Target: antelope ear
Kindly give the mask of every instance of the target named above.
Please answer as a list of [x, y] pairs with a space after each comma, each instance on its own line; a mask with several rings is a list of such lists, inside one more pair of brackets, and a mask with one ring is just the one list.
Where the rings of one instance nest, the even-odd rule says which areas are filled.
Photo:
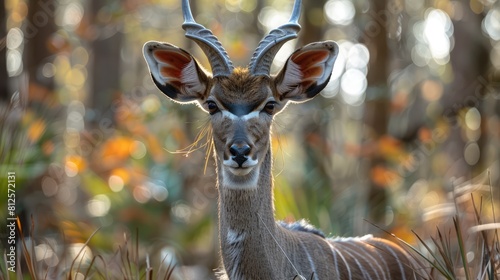
[[180, 102], [190, 102], [198, 100], [204, 100], [207, 96], [207, 87], [209, 78], [191, 55], [186, 51], [170, 44], [151, 41], [145, 44], [143, 48], [143, 53], [151, 74], [153, 81], [160, 90], [173, 100]]
[[336, 43], [332, 41], [323, 41], [309, 44], [297, 50], [291, 54], [284, 66], [275, 79], [275, 84], [280, 100], [287, 100], [298, 102], [305, 101], [312, 98], [322, 90], [327, 84], [330, 78], [332, 72], [333, 66], [338, 54], [338, 47]]

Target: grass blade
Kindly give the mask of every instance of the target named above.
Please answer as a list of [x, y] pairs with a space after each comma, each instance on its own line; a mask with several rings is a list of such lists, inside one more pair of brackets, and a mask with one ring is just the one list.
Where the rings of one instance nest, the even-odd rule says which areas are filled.
[[453, 221], [455, 228], [457, 236], [458, 242], [459, 247], [462, 261], [466, 280], [470, 280], [470, 275], [469, 268], [467, 264], [467, 260], [464, 243], [463, 237], [460, 225], [460, 219], [456, 215], [453, 219]]
[[[92, 238], [100, 229], [101, 228], [97, 228], [90, 236], [86, 241], [82, 247], [73, 260], [71, 264], [69, 272], [70, 272], [70, 280], [71, 278], [72, 272], [76, 261], [82, 252], [84, 252], [85, 249]], [[82, 258], [81, 260], [83, 260], [83, 255]]]
[[37, 279], [35, 273], [35, 272], [33, 269], [32, 263], [32, 259], [29, 252], [27, 247], [25, 241], [24, 235], [19, 217], [16, 218], [18, 229], [20, 234], [22, 247], [25, 259], [29, 273], [30, 273], [31, 279]]

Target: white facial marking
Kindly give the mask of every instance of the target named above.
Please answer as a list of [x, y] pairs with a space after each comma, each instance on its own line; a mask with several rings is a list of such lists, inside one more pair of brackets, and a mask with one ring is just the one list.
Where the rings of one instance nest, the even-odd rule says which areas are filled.
[[237, 169], [251, 169], [257, 165], [258, 164], [258, 160], [248, 157], [246, 161], [242, 164], [241, 168], [239, 168], [239, 164], [232, 159], [230, 159], [224, 160], [223, 163], [224, 167], [234, 168]]
[[222, 112], [223, 116], [228, 118], [232, 120], [241, 120], [246, 121], [253, 118], [259, 117], [260, 111], [260, 110], [253, 111], [247, 114], [242, 116], [238, 116], [232, 113], [227, 110], [222, 110]]
[[221, 186], [225, 188], [232, 189], [256, 189], [259, 176], [259, 170], [258, 161], [248, 158], [241, 167], [232, 159], [226, 160], [223, 161]]
[[229, 171], [233, 174], [237, 176], [244, 176], [248, 174], [252, 171], [253, 168], [228, 168]]
[[[249, 170], [246, 175], [240, 175], [233, 173], [236, 169], [228, 167], [222, 167], [222, 179], [220, 183], [223, 188], [238, 190], [252, 190], [257, 189], [257, 185], [259, 177], [259, 165], [254, 168], [245, 168]], [[236, 171], [237, 174], [240, 171]], [[245, 172], [244, 170], [240, 172]]]
[[258, 107], [253, 111], [247, 114], [240, 116], [238, 116], [234, 114], [227, 110], [221, 110], [223, 116], [228, 118], [232, 120], [241, 120], [246, 121], [255, 118], [259, 117], [260, 114], [263, 109], [267, 103], [271, 101], [275, 101], [274, 97], [270, 97]]

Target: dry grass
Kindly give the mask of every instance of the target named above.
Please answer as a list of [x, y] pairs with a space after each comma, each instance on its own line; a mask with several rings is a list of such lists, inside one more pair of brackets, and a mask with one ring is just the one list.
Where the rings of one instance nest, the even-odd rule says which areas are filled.
[[[407, 250], [414, 258], [420, 269], [419, 274], [425, 279], [486, 279], [491, 280], [500, 279], [500, 245], [498, 231], [500, 224], [496, 222], [492, 185], [486, 186], [489, 188], [488, 201], [484, 201], [484, 192], [477, 194], [478, 184], [467, 184], [460, 192], [454, 191], [455, 213], [448, 222], [437, 227], [434, 234], [429, 237], [412, 230], [418, 241], [418, 245], [412, 245], [392, 234]], [[485, 216], [489, 217], [490, 221], [486, 222]]]
[[[89, 279], [139, 279], [154, 280], [165, 279], [163, 280], [173, 279], [175, 265], [172, 261], [167, 261], [167, 255], [165, 255], [157, 267], [153, 267], [150, 262], [149, 255], [144, 258], [140, 258], [139, 253], [140, 249], [138, 239], [138, 231], [136, 231], [134, 242], [130, 243], [130, 238], [125, 238], [123, 245], [118, 248], [113, 254], [100, 254], [92, 256], [91, 250], [89, 249], [88, 245], [92, 238], [98, 231], [97, 229], [76, 251], [69, 244], [65, 245], [60, 255], [53, 257], [64, 261], [59, 261], [56, 266], [49, 265], [46, 261], [38, 260], [40, 253], [35, 246], [35, 238], [32, 234], [28, 237], [25, 236], [23, 229], [18, 218], [18, 229], [21, 245], [21, 256], [17, 256], [16, 273], [8, 272], [7, 267], [7, 257], [4, 253], [4, 261], [0, 265], [0, 280], [19, 279], [31, 279], [35, 280], [56, 279], [78, 280]], [[57, 248], [52, 248], [45, 254], [51, 254], [57, 251]], [[34, 222], [32, 218], [31, 228], [34, 228]]]
[[[400, 242], [415, 259], [421, 269], [417, 272], [425, 279], [485, 279], [492, 280], [500, 278], [500, 244], [498, 236], [499, 223], [497, 223], [494, 215], [495, 211], [492, 197], [487, 203], [490, 209], [485, 209], [485, 202], [482, 196], [476, 197], [470, 192], [468, 200], [455, 200], [457, 211], [451, 220], [452, 224], [435, 228], [435, 236], [426, 237], [413, 231], [419, 242], [417, 245], [412, 245], [394, 235], [391, 235]], [[172, 279], [175, 266], [172, 262], [166, 263], [166, 255], [156, 269], [151, 266], [148, 254], [143, 260], [139, 256], [140, 247], [136, 230], [134, 242], [130, 243], [130, 238], [125, 238], [124, 243], [117, 251], [110, 255], [102, 255], [88, 256], [87, 245], [98, 230], [92, 234], [76, 253], [69, 264], [61, 262], [55, 267], [49, 267], [43, 262], [36, 260], [36, 255], [34, 236], [25, 237], [21, 224], [18, 222], [22, 250], [22, 256], [18, 258], [18, 275], [6, 272], [6, 257], [4, 253], [4, 261], [0, 266], [0, 279], [46, 279], [61, 278], [70, 280], [97, 279]], [[487, 210], [493, 214], [493, 221], [489, 223], [484, 222], [483, 214]], [[464, 204], [471, 205], [472, 213], [462, 211]], [[474, 218], [474, 225], [467, 219], [471, 214]], [[61, 255], [59, 259], [64, 259], [68, 256]], [[66, 249], [63, 254], [71, 254]], [[30, 227], [34, 227], [33, 219]]]

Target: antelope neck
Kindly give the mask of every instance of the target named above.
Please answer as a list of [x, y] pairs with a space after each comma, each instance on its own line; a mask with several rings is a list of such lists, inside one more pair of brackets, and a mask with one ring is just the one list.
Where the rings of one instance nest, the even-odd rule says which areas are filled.
[[[271, 151], [269, 150], [260, 166], [260, 171], [257, 188], [250, 190], [243, 190], [227, 189], [219, 186], [219, 221], [220, 225], [219, 236], [223, 262], [228, 274], [240, 279], [236, 275], [248, 275], [252, 274], [244, 270], [253, 270], [242, 263], [254, 263], [253, 268], [258, 267], [261, 273], [265, 275], [272, 275], [273, 271], [269, 263], [276, 247], [276, 243], [272, 237], [277, 235], [274, 217], [271, 170]], [[222, 180], [221, 164], [219, 161], [218, 166], [219, 181]], [[234, 272], [229, 270], [234, 268]]]
[[[270, 149], [260, 164], [260, 172], [256, 188], [251, 190], [226, 188], [219, 186], [220, 220], [221, 225], [226, 226], [234, 230], [238, 229], [244, 231], [255, 230], [255, 228], [249, 228], [250, 225], [254, 226], [254, 224], [263, 222], [270, 223], [274, 226], [274, 218], [271, 169], [271, 154]], [[220, 169], [224, 167], [221, 161], [217, 163], [219, 182], [223, 180], [223, 173]], [[256, 215], [259, 214], [260, 218]]]

